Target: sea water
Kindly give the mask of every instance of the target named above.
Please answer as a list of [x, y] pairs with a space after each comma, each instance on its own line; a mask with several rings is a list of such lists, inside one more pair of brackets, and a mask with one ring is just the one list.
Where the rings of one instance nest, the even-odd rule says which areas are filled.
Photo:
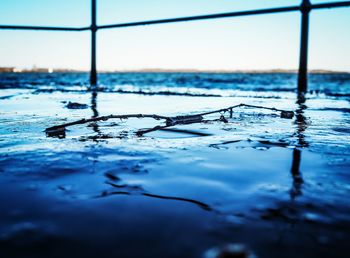
[[[227, 246], [244, 247], [245, 254], [260, 257], [348, 257], [347, 243], [350, 239], [350, 206], [348, 200], [350, 192], [350, 147], [349, 112], [350, 74], [310, 74], [309, 89], [304, 102], [297, 99], [295, 74], [275, 73], [100, 73], [98, 87], [89, 87], [88, 74], [80, 73], [1, 73], [0, 80], [0, 251], [7, 257], [207, 257], [216, 252], [225, 253]], [[254, 108], [235, 108], [231, 118], [228, 111], [205, 116], [202, 123], [175, 126], [166, 130], [157, 130], [140, 137], [135, 134], [138, 130], [163, 125], [163, 121], [151, 119], [115, 119], [67, 127], [64, 138], [46, 137], [45, 128], [85, 118], [114, 114], [155, 114], [167, 116], [189, 115], [230, 107], [242, 103], [296, 112], [293, 119], [282, 119], [279, 112]], [[70, 108], [69, 103], [78, 103], [80, 108]], [[219, 120], [222, 114], [227, 121]]]

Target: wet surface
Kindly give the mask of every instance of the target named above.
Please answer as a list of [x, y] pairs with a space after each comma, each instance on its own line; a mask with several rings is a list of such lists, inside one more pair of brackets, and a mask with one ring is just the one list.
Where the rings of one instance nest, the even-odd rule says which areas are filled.
[[[0, 249], [3, 257], [205, 257], [219, 250], [227, 250], [239, 243], [257, 257], [348, 257], [347, 243], [350, 239], [350, 206], [348, 199], [350, 192], [350, 178], [349, 103], [347, 99], [335, 99], [331, 97], [311, 97], [302, 104], [297, 104], [293, 93], [278, 92], [265, 98], [266, 93], [241, 92], [237, 97], [203, 97], [126, 94], [103, 92], [36, 92], [26, 89], [2, 89], [0, 102]], [[240, 103], [272, 107], [294, 111], [297, 115], [292, 119], [282, 119], [278, 112], [248, 108], [236, 109], [232, 118], [225, 114], [228, 123], [218, 120], [219, 116], [214, 114], [205, 122], [178, 126], [137, 137], [134, 133], [141, 128], [149, 128], [162, 123], [151, 119], [111, 120], [68, 127], [63, 138], [47, 137], [44, 131], [47, 127], [80, 119], [112, 114], [141, 113], [174, 116], [225, 108]], [[69, 109], [65, 106], [68, 102], [86, 104], [88, 108]]]

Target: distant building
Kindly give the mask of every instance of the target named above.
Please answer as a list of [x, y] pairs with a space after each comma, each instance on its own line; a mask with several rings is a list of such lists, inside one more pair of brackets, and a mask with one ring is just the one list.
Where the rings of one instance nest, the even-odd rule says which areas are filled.
[[1, 73], [10, 72], [16, 72], [16, 68], [14, 67], [0, 67], [0, 73], [3, 72]]

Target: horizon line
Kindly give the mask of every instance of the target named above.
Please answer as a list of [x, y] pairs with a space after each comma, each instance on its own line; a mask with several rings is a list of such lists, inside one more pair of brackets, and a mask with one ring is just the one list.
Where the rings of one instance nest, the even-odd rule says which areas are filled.
[[[298, 73], [298, 69], [285, 69], [281, 68], [265, 69], [206, 69], [180, 68], [136, 68], [134, 69], [124, 69], [108, 70], [110, 69], [99, 70], [99, 73]], [[71, 73], [89, 73], [89, 70], [80, 69], [62, 68], [54, 68], [38, 67], [28, 68], [6, 67], [0, 67], [0, 73], [64, 73], [62, 72]], [[335, 74], [344, 73], [348, 74], [350, 71], [345, 71], [325, 69], [309, 69], [309, 73], [333, 73]]]

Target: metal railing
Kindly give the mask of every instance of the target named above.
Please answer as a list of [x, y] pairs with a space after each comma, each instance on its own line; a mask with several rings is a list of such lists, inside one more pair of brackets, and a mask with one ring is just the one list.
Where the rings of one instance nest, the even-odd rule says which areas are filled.
[[56, 31], [82, 31], [91, 30], [91, 58], [90, 81], [91, 85], [97, 85], [96, 53], [96, 33], [98, 30], [105, 29], [119, 28], [140, 26], [180, 22], [204, 20], [224, 18], [244, 16], [290, 12], [301, 12], [301, 27], [300, 50], [298, 77], [298, 93], [305, 93], [307, 90], [307, 72], [308, 50], [309, 26], [309, 15], [311, 10], [341, 7], [350, 7], [350, 1], [333, 2], [317, 4], [311, 4], [309, 0], [302, 0], [301, 5], [274, 8], [253, 10], [233, 12], [222, 13], [203, 15], [183, 17], [164, 19], [135, 22], [125, 23], [121, 23], [106, 25], [97, 25], [96, 20], [97, 0], [91, 0], [91, 25], [87, 27], [59, 27], [37, 26], [0, 25], [0, 29], [17, 30], [33, 30]]

